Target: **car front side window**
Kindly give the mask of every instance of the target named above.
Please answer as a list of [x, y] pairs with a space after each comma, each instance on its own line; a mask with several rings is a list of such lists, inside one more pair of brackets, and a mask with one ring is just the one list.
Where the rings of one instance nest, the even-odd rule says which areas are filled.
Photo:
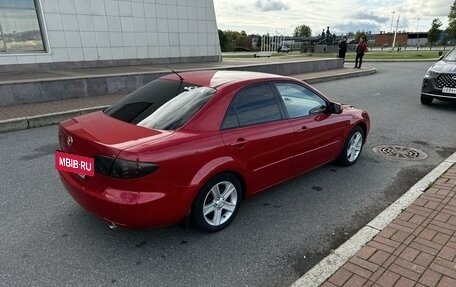
[[327, 109], [327, 102], [311, 90], [303, 86], [293, 83], [274, 83], [283, 101], [289, 117], [294, 118], [306, 116], [325, 112]]

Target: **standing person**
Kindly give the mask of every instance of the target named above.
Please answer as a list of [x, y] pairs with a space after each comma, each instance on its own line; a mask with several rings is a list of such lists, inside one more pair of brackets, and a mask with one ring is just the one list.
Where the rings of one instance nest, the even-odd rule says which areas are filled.
[[[360, 69], [362, 64], [362, 59], [364, 55], [365, 52], [367, 52], [367, 47], [366, 40], [365, 36], [361, 36], [360, 39], [360, 40], [356, 47], [356, 52], [355, 67], [353, 68], [357, 68]], [[359, 62], [359, 66], [358, 64]]]
[[339, 44], [339, 53], [338, 57], [343, 59], [343, 62], [345, 62], [345, 57], [347, 50], [347, 38], [345, 35], [342, 40]]

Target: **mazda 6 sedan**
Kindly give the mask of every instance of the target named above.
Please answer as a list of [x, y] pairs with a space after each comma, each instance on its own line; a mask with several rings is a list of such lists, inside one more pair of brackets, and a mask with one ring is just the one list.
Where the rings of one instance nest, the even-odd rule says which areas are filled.
[[94, 176], [87, 176], [72, 172], [59, 170], [60, 179], [71, 195], [81, 206], [113, 225], [134, 228], [171, 225], [188, 218], [200, 230], [212, 232], [220, 230], [229, 225], [235, 217], [242, 200], [305, 172], [335, 160], [343, 165], [351, 165], [358, 159], [370, 127], [369, 116], [365, 111], [333, 102], [307, 84], [294, 78], [262, 73], [234, 71], [197, 71], [171, 74], [152, 81], [105, 110], [76, 117], [62, 122], [59, 128], [60, 153], [94, 159]]
[[443, 100], [456, 100], [456, 47], [451, 50], [436, 63], [429, 68], [422, 82], [421, 97], [421, 103], [425, 105], [430, 105], [434, 99]]

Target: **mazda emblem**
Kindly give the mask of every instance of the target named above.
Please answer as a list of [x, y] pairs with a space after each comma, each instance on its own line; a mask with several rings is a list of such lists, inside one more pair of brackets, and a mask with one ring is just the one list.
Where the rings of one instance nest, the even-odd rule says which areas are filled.
[[453, 76], [450, 78], [456, 81], [456, 76]]
[[70, 136], [68, 136], [67, 139], [67, 144], [68, 146], [72, 146], [73, 142], [73, 138]]

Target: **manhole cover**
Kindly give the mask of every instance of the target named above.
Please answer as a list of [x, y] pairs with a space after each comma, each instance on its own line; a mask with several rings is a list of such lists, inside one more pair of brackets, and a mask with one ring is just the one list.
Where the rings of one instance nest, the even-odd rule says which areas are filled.
[[403, 146], [395, 145], [381, 145], [373, 148], [373, 152], [380, 154], [393, 158], [399, 159], [414, 160], [422, 160], [427, 158], [429, 156], [425, 152], [417, 149]]

